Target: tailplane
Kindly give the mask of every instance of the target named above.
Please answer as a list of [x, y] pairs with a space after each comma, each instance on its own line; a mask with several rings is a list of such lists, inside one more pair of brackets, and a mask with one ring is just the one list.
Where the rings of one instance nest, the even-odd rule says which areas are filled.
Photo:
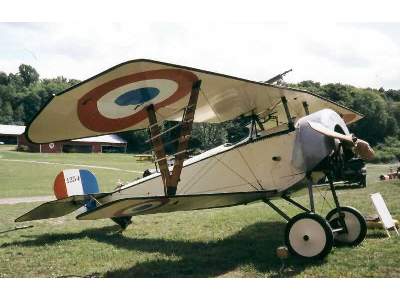
[[45, 219], [61, 217], [73, 212], [85, 206], [85, 211], [91, 210], [97, 207], [97, 200], [108, 195], [110, 193], [99, 193], [99, 186], [96, 178], [94, 174], [88, 170], [80, 169], [68, 169], [60, 172], [55, 178], [53, 188], [54, 194], [57, 200], [51, 201], [43, 204], [16, 219], [15, 222], [20, 222]]

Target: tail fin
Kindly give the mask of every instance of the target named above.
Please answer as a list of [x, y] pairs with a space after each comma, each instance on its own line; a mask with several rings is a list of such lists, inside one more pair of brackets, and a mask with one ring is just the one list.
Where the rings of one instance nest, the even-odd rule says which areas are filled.
[[99, 193], [99, 186], [96, 178], [94, 174], [88, 170], [82, 169], [68, 169], [64, 170], [57, 175], [54, 182], [54, 193], [57, 199], [62, 199], [70, 196], [92, 194]]

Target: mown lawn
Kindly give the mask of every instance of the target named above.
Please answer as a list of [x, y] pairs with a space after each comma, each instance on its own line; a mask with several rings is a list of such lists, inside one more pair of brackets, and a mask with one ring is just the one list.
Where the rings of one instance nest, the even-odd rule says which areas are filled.
[[[381, 229], [369, 231], [367, 238], [361, 245], [355, 248], [335, 248], [325, 260], [312, 263], [290, 257], [282, 270], [282, 263], [275, 255], [275, 248], [283, 244], [283, 235], [285, 224], [279, 216], [262, 202], [245, 206], [189, 212], [182, 212], [135, 217], [131, 226], [122, 234], [115, 234], [116, 228], [110, 220], [90, 221], [75, 221], [74, 215], [52, 220], [32, 222], [35, 228], [7, 233], [0, 235], [0, 277], [68, 277], [72, 276], [87, 277], [400, 277], [400, 261], [399, 256], [400, 238], [393, 237], [389, 240]], [[368, 195], [374, 192], [381, 192], [387, 202], [393, 216], [400, 219], [400, 181], [379, 182], [378, 174], [388, 171], [388, 165], [368, 165], [368, 186], [364, 189], [338, 189], [342, 204], [355, 206], [366, 215], [374, 212]], [[14, 227], [13, 221], [16, 217], [37, 205], [37, 202], [13, 205], [0, 205], [0, 231]], [[322, 189], [316, 192], [317, 207], [324, 214], [330, 209], [324, 198], [326, 191]], [[296, 209], [277, 200], [280, 205], [292, 215], [298, 213]], [[296, 200], [306, 203], [305, 190], [296, 193]], [[104, 165], [110, 163], [104, 157], [98, 163]], [[131, 165], [135, 164], [134, 160], [126, 159]], [[332, 201], [328, 193], [327, 198]]]
[[[64, 153], [54, 154], [29, 153], [13, 151], [5, 151], [9, 149], [5, 147], [0, 149], [0, 198], [27, 196], [32, 196], [53, 195], [52, 188], [55, 176], [64, 169], [79, 168], [91, 170], [98, 179], [101, 191], [111, 191], [117, 184], [118, 180], [125, 181], [132, 181], [141, 176], [144, 169], [155, 166], [148, 162], [137, 162], [133, 155], [129, 154], [81, 154], [79, 153], [69, 154]], [[87, 167], [89, 166], [98, 166], [102, 168]], [[48, 163], [43, 165], [42, 161]]]

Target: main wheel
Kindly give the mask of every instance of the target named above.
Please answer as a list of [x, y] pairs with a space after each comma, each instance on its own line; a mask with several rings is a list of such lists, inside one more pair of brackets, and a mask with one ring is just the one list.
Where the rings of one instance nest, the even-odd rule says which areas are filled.
[[[335, 244], [339, 245], [350, 246], [355, 246], [361, 243], [365, 239], [367, 231], [367, 225], [365, 220], [361, 213], [357, 210], [351, 207], [341, 207], [341, 210], [344, 215], [344, 219], [348, 232], [334, 232], [334, 238]], [[335, 229], [341, 228], [341, 225], [337, 208], [335, 208], [327, 214], [326, 218], [332, 228]]]
[[331, 227], [325, 219], [319, 215], [312, 213], [300, 213], [291, 219], [286, 226], [285, 235], [285, 242], [290, 252], [295, 255], [305, 258], [313, 258], [320, 259], [326, 256], [331, 250], [333, 246], [333, 235]]

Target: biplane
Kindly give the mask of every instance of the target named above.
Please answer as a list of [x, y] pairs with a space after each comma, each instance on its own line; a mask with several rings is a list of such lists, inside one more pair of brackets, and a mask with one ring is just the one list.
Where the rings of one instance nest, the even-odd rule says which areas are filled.
[[[362, 115], [350, 109], [307, 91], [243, 79], [193, 68], [144, 59], [124, 62], [54, 96], [35, 117], [28, 127], [26, 135], [32, 143], [46, 143], [133, 130], [148, 129], [157, 169], [134, 182], [124, 184], [109, 192], [100, 192], [94, 176], [78, 170], [65, 170], [55, 182], [59, 193], [57, 199], [43, 204], [16, 219], [17, 222], [60, 217], [84, 207], [84, 211], [77, 215], [78, 220], [112, 219], [124, 229], [131, 223], [131, 216], [226, 207], [263, 201], [286, 220], [285, 241], [291, 253], [308, 258], [322, 258], [330, 252], [334, 244], [354, 246], [362, 242], [366, 235], [366, 223], [360, 212], [351, 207], [341, 206], [332, 181], [332, 172], [351, 159], [370, 159], [374, 154], [368, 143], [350, 134], [347, 125], [361, 119]], [[250, 121], [248, 137], [235, 144], [224, 144], [193, 157], [187, 155], [194, 122], [222, 123], [246, 115]], [[335, 206], [325, 217], [316, 212], [313, 194], [313, 184], [324, 176], [328, 178]], [[176, 121], [179, 133], [177, 150], [172, 165], [167, 162], [162, 126], [164, 121]], [[306, 184], [308, 188], [309, 206], [305, 206], [291, 198], [291, 192]], [[291, 218], [276, 204], [275, 199], [282, 199], [295, 206], [303, 212]]]

